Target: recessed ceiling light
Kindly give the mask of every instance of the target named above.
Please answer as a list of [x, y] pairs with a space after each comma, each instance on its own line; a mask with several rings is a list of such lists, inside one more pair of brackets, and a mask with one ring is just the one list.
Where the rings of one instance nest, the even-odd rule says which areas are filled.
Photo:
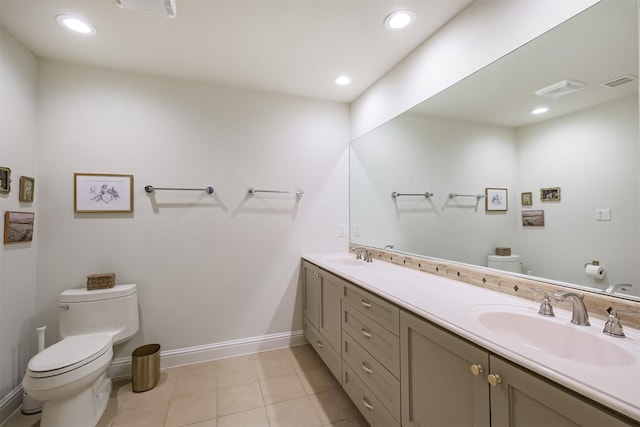
[[396, 11], [387, 16], [384, 21], [385, 27], [391, 30], [400, 30], [405, 28], [415, 19], [415, 15], [412, 11], [406, 10], [399, 10], [401, 11]]
[[531, 113], [532, 114], [536, 115], [545, 113], [545, 112], [549, 111], [549, 108], [547, 107], [539, 107], [532, 110]]
[[351, 83], [351, 78], [348, 76], [344, 75], [340, 75], [334, 80], [335, 84], [342, 86], [343, 86], [347, 85]]
[[56, 16], [56, 20], [61, 24], [67, 28], [76, 32], [87, 35], [92, 35], [96, 33], [96, 29], [90, 24], [85, 22], [79, 18], [69, 15], [63, 14]]

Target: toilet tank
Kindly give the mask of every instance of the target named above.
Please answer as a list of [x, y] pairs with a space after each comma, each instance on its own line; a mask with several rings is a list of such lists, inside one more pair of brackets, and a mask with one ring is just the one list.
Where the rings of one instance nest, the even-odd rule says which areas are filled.
[[117, 285], [112, 288], [95, 290], [79, 289], [64, 290], [60, 296], [60, 333], [62, 338], [74, 335], [86, 334], [100, 332], [107, 332], [112, 338], [113, 345], [131, 338], [139, 330], [137, 291], [135, 283], [125, 285]]
[[512, 272], [518, 273], [522, 273], [521, 262], [520, 255], [513, 254], [508, 256], [490, 255], [488, 257], [488, 262], [487, 266], [491, 268]]

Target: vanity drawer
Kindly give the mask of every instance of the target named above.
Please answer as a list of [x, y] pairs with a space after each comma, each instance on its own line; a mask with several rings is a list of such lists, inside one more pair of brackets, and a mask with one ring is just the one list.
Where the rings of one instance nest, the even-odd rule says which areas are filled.
[[399, 338], [375, 322], [348, 303], [343, 303], [342, 329], [346, 332], [372, 356], [394, 375], [398, 379], [400, 375], [400, 349]]
[[343, 333], [343, 360], [352, 370], [358, 377], [394, 417], [398, 422], [400, 419], [401, 410], [400, 395], [400, 381], [395, 377], [381, 364], [351, 337], [348, 333]]
[[316, 352], [321, 358], [329, 369], [339, 382], [341, 382], [342, 376], [341, 370], [342, 366], [340, 354], [329, 344], [326, 341], [309, 321], [306, 317], [304, 320], [304, 335]]
[[347, 364], [343, 365], [343, 387], [346, 392], [365, 418], [372, 427], [400, 427], [400, 424], [381, 403], [377, 397], [370, 391]]
[[356, 309], [367, 316], [397, 336], [399, 336], [399, 308], [392, 304], [380, 298], [365, 290], [348, 283], [344, 288], [344, 300], [350, 304]]

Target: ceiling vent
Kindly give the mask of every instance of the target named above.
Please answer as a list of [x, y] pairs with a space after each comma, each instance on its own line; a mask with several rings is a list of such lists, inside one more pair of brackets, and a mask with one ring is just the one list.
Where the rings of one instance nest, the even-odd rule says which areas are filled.
[[634, 82], [637, 80], [637, 76], [631, 75], [623, 75], [606, 81], [599, 84], [600, 86], [610, 88], [614, 88]]
[[116, 0], [117, 5], [124, 9], [150, 13], [165, 17], [174, 18], [176, 15], [176, 7], [175, 0]]
[[535, 94], [539, 96], [542, 96], [553, 99], [557, 99], [568, 94], [576, 92], [583, 90], [586, 86], [586, 84], [581, 82], [570, 80], [563, 80], [543, 88], [536, 91]]

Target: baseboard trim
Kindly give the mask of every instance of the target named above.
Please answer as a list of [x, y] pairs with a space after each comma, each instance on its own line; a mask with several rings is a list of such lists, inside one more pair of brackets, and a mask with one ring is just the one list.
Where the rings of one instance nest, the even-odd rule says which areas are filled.
[[8, 394], [0, 400], [0, 427], [4, 425], [11, 416], [20, 409], [22, 405], [22, 401], [23, 389], [21, 384], [15, 388]]
[[[260, 336], [203, 345], [185, 348], [162, 351], [160, 353], [160, 361], [161, 369], [203, 362], [270, 350], [307, 344], [303, 330]], [[111, 378], [118, 378], [131, 376], [131, 357], [116, 358], [108, 368], [107, 375]]]

